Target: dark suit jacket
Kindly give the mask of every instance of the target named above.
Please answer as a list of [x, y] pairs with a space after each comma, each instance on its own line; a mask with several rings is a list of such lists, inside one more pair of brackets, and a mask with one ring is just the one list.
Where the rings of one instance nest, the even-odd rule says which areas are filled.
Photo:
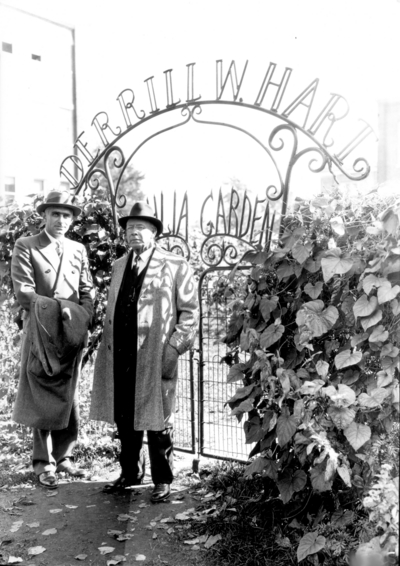
[[13, 418], [16, 422], [39, 429], [54, 430], [65, 428], [68, 422], [80, 369], [80, 355], [74, 360], [68, 376], [61, 374], [51, 380], [43, 380], [27, 371], [31, 348], [30, 308], [33, 300], [39, 295], [51, 298], [64, 299], [83, 306], [91, 318], [93, 311], [93, 298], [94, 294], [85, 247], [81, 244], [68, 239], [64, 239], [64, 251], [59, 271], [58, 267], [59, 261], [55, 248], [44, 231], [37, 235], [18, 239], [14, 246], [11, 270], [14, 289], [18, 301], [24, 310], [23, 321], [23, 335], [22, 339], [20, 380], [13, 414]]

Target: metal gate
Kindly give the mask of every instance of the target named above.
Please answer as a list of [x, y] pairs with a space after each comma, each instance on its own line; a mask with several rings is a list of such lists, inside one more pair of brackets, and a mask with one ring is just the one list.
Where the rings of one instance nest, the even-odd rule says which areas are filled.
[[[228, 272], [239, 262], [244, 250], [264, 251], [282, 234], [293, 173], [304, 161], [312, 173], [329, 172], [333, 178], [339, 173], [354, 181], [365, 180], [371, 169], [364, 157], [353, 158], [353, 152], [374, 131], [367, 123], [349, 140], [339, 135], [339, 147], [331, 135], [336, 133], [336, 124], [347, 116], [349, 108], [344, 96], [334, 94], [321, 106], [315, 97], [319, 80], [315, 80], [294, 98], [288, 86], [292, 69], [286, 68], [280, 82], [273, 81], [276, 64], [271, 62], [266, 70], [261, 68], [261, 88], [246, 101], [242, 92], [248, 65], [246, 61], [239, 81], [235, 60], [231, 62], [227, 71], [223, 72], [223, 60], [216, 60], [216, 97], [203, 99], [195, 93], [195, 63], [186, 64], [186, 99], [176, 99], [171, 69], [164, 71], [167, 103], [164, 109], [158, 107], [153, 76], [145, 80], [149, 106], [147, 113], [136, 101], [134, 90], [125, 89], [117, 97], [120, 108], [120, 125], [111, 126], [107, 112], [98, 112], [92, 120], [93, 132], [99, 136], [102, 147], [94, 152], [90, 150], [82, 132], [75, 141], [73, 153], [61, 162], [60, 173], [76, 196], [86, 191], [96, 191], [104, 182], [108, 192], [116, 236], [119, 232], [118, 213], [127, 203], [124, 186], [131, 162], [140, 148], [156, 136], [191, 123], [200, 127], [223, 127], [241, 133], [263, 150], [266, 158], [265, 178], [260, 178], [260, 186], [264, 187], [261, 198], [257, 195], [252, 204], [246, 190], [241, 193], [233, 187], [229, 195], [206, 196], [199, 213], [194, 214], [190, 226], [200, 227], [199, 254], [203, 270], [199, 280], [199, 297], [201, 317], [197, 344], [192, 351], [180, 359], [175, 426], [176, 446], [181, 450], [213, 457], [242, 460], [248, 458], [242, 428], [224, 405], [237, 386], [226, 384], [228, 365], [220, 362], [227, 352], [221, 339], [229, 319], [231, 298], [222, 292]], [[155, 214], [164, 224], [166, 230], [160, 243], [170, 250], [189, 258], [189, 208], [187, 194], [183, 198], [180, 209], [174, 194], [172, 219], [164, 219], [163, 196], [161, 192], [159, 203], [154, 197]], [[236, 269], [235, 278], [246, 277], [245, 273]], [[132, 134], [133, 147], [124, 144]], [[305, 167], [299, 178], [304, 182]], [[249, 98], [251, 84], [246, 92]]]

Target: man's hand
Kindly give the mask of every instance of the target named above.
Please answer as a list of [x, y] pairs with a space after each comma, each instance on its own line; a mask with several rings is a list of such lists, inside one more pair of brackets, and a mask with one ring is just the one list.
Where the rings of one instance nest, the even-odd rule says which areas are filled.
[[65, 320], [72, 320], [71, 312], [69, 307], [64, 307], [62, 310], [62, 319]]
[[175, 377], [178, 362], [179, 354], [177, 350], [169, 344], [167, 344], [164, 353], [162, 363], [162, 377], [165, 379], [171, 379]]

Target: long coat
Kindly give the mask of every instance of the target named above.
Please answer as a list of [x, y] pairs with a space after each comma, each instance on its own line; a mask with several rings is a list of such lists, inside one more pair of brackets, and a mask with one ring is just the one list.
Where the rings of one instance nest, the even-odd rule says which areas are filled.
[[[137, 358], [134, 407], [134, 430], [162, 430], [173, 423], [177, 374], [167, 379], [163, 373], [162, 360], [167, 343], [175, 347], [181, 355], [192, 346], [197, 329], [198, 311], [197, 288], [190, 268], [185, 259], [156, 247], [149, 263], [138, 301], [137, 329], [138, 333], [137, 344], [132, 344], [137, 350]], [[115, 261], [110, 287], [102, 341], [99, 348], [95, 366], [90, 417], [95, 420], [114, 423], [114, 316], [117, 299], [129, 255]]]
[[64, 299], [80, 305], [88, 312], [90, 318], [93, 314], [93, 287], [85, 248], [82, 244], [64, 238], [64, 250], [59, 271], [58, 267], [60, 262], [54, 245], [44, 231], [37, 235], [21, 238], [16, 241], [13, 252], [11, 271], [14, 289], [18, 302], [23, 308], [23, 332], [21, 350], [21, 364], [19, 385], [13, 411], [13, 419], [18, 423], [43, 430], [59, 430], [67, 427], [80, 371], [80, 354], [74, 360], [68, 376], [60, 374], [52, 379], [44, 380], [27, 371], [28, 361], [32, 358], [31, 313], [31, 305], [38, 295], [59, 299]]

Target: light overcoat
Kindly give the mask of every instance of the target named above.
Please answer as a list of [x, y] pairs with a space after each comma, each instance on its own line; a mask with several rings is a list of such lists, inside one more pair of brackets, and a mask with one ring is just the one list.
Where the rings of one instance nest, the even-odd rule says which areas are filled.
[[32, 346], [31, 323], [31, 304], [38, 295], [59, 299], [64, 299], [80, 305], [87, 311], [91, 318], [93, 314], [93, 286], [85, 247], [81, 244], [65, 238], [63, 255], [60, 262], [54, 245], [44, 231], [37, 235], [20, 238], [15, 242], [11, 266], [11, 272], [15, 294], [19, 303], [23, 309], [23, 330], [21, 350], [21, 364], [19, 385], [13, 411], [13, 419], [20, 424], [44, 430], [56, 430], [67, 428], [80, 370], [80, 356], [74, 359], [68, 380], [62, 374], [52, 379], [39, 379], [27, 371]]
[[[138, 332], [137, 344], [132, 344], [137, 350], [137, 359], [134, 407], [134, 430], [151, 430], [160, 431], [172, 425], [175, 407], [175, 392], [177, 380], [177, 371], [172, 378], [163, 375], [163, 356], [168, 343], [182, 354], [190, 348], [194, 341], [197, 328], [198, 314], [197, 288], [189, 265], [185, 259], [156, 247], [149, 263], [138, 300], [137, 328]], [[109, 292], [103, 335], [95, 365], [90, 418], [114, 423], [114, 312], [128, 257], [127, 255], [115, 261]]]

